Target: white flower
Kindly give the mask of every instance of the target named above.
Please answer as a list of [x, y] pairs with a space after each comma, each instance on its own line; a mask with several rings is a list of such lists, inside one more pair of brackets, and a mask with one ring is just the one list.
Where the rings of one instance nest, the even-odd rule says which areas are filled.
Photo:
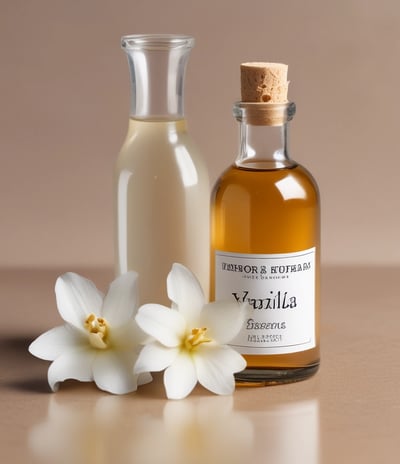
[[235, 384], [233, 374], [244, 369], [246, 365], [244, 358], [233, 349], [227, 345], [239, 332], [247, 312], [247, 306], [233, 302], [217, 302], [206, 304], [203, 292], [198, 281], [188, 269], [179, 264], [174, 264], [167, 280], [168, 295], [172, 302], [172, 308], [154, 304], [146, 304], [139, 309], [136, 320], [143, 331], [154, 338], [142, 350], [135, 366], [135, 373], [165, 370], [164, 381], [167, 397], [173, 399], [184, 398], [190, 393], [198, 381], [203, 387], [217, 394], [232, 394]]
[[98, 388], [116, 394], [122, 394], [136, 390], [138, 385], [151, 381], [150, 374], [143, 372], [139, 375], [133, 373], [133, 368], [139, 352], [140, 344], [144, 342], [144, 335], [137, 326], [134, 318], [137, 308], [137, 273], [129, 272], [117, 278], [110, 286], [109, 291], [105, 298], [92, 282], [74, 273], [67, 273], [58, 278], [55, 287], [56, 298], [58, 310], [65, 324], [52, 329], [39, 336], [29, 347], [29, 351], [38, 358], [53, 361], [48, 370], [48, 381], [53, 392], [58, 389], [59, 383], [67, 379], [75, 379], [81, 381], [94, 381]]

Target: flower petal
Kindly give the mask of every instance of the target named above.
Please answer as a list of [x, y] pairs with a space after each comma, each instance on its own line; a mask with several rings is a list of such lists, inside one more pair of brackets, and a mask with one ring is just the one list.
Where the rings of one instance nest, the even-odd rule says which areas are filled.
[[248, 313], [249, 306], [247, 304], [241, 305], [234, 301], [217, 301], [205, 305], [200, 316], [200, 326], [208, 328], [207, 335], [221, 345], [227, 344], [237, 335], [242, 327]]
[[28, 349], [31, 354], [41, 359], [53, 361], [65, 351], [80, 344], [84, 344], [85, 340], [78, 331], [74, 330], [72, 326], [64, 325], [53, 328], [42, 334], [31, 343]]
[[138, 307], [138, 286], [137, 284], [138, 274], [132, 271], [123, 274], [113, 281], [105, 298], [103, 303], [102, 316], [108, 321], [110, 325], [118, 327], [133, 317]]
[[139, 353], [140, 345], [145, 343], [149, 338], [140, 328], [134, 319], [127, 321], [124, 325], [111, 329], [109, 335], [109, 339], [110, 345], [120, 350], [130, 350], [134, 351], [138, 354]]
[[96, 355], [96, 351], [84, 348], [76, 348], [78, 349], [69, 350], [60, 355], [50, 366], [48, 372], [48, 381], [51, 388], [54, 391], [58, 390], [59, 383], [67, 379], [75, 379], [81, 381], [93, 381], [92, 370], [92, 365]]
[[109, 350], [105, 350], [97, 355], [93, 365], [93, 378], [98, 388], [105, 391], [115, 394], [124, 394], [137, 390], [137, 378], [138, 376], [133, 373], [133, 368], [136, 358], [135, 353], [127, 352], [121, 352]]
[[242, 356], [230, 347], [222, 346], [203, 345], [202, 348], [197, 350], [194, 360], [197, 376], [201, 385], [216, 394], [229, 394], [233, 393], [235, 387], [235, 383], [233, 374], [242, 370], [246, 367], [246, 362]]
[[140, 328], [146, 333], [154, 338], [167, 347], [174, 347], [180, 344], [186, 328], [186, 324], [184, 319], [181, 314], [177, 311], [158, 304], [147, 304], [140, 307], [135, 319]]
[[139, 355], [134, 368], [134, 372], [139, 374], [145, 372], [156, 372], [161, 371], [171, 365], [177, 356], [179, 352], [179, 348], [168, 348], [164, 346], [157, 342], [144, 346]]
[[91, 281], [75, 273], [69, 272], [59, 277], [56, 282], [55, 289], [57, 304], [60, 315], [66, 321], [80, 330], [84, 330], [83, 324], [88, 315], [92, 313], [99, 315], [101, 310], [103, 295], [95, 286]]
[[176, 358], [172, 365], [165, 370], [164, 377], [164, 384], [167, 396], [170, 399], [181, 399], [186, 397], [194, 388], [197, 382], [197, 377], [192, 358], [187, 353], [183, 351]]
[[139, 386], [152, 382], [153, 379], [150, 373], [148, 372], [144, 372], [140, 374], [139, 374], [137, 378], [137, 385]]
[[182, 313], [188, 324], [194, 327], [198, 325], [198, 316], [205, 302], [204, 294], [200, 284], [196, 277], [187, 268], [180, 264], [174, 263], [167, 279], [167, 288], [168, 296], [176, 306], [178, 310]]

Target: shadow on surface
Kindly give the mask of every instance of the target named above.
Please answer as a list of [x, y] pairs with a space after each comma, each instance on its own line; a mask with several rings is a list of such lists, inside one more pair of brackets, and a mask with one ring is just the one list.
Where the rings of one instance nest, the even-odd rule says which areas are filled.
[[5, 385], [7, 388], [24, 392], [39, 393], [52, 393], [47, 382], [46, 378], [33, 378], [31, 379], [21, 380], [9, 382], [6, 382]]
[[49, 393], [50, 391], [47, 381], [47, 369], [49, 363], [35, 358], [29, 353], [28, 348], [35, 336], [6, 336], [0, 335], [0, 388], [5, 388], [27, 392], [42, 393]]

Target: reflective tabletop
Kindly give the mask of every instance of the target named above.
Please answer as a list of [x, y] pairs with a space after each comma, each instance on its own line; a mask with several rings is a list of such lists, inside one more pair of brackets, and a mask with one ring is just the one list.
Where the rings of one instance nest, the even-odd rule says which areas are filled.
[[[237, 388], [232, 396], [216, 396], [198, 386], [188, 398], [176, 401], [166, 399], [161, 374], [155, 374], [153, 382], [128, 395], [116, 396], [100, 391], [92, 383], [64, 382], [57, 393], [51, 393], [47, 383], [47, 370], [50, 363], [33, 358], [27, 351], [28, 344], [42, 332], [60, 324], [54, 297], [55, 278], [65, 271], [51, 270], [4, 270], [0, 272], [1, 323], [0, 328], [0, 441], [2, 462], [23, 463], [122, 464], [126, 463], [203, 464], [270, 463], [279, 464], [356, 463], [397, 462], [400, 451], [400, 336], [400, 307], [397, 296], [400, 268], [323, 268], [322, 309], [322, 363], [319, 372], [309, 380], [280, 386], [253, 388]], [[94, 281], [99, 288], [106, 289], [113, 276], [110, 270], [74, 270]]]

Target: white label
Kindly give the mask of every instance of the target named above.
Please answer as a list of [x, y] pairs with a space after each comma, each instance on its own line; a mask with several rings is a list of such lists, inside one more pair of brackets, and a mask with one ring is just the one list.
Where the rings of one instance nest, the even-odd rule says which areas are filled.
[[216, 300], [233, 299], [241, 303], [248, 302], [251, 308], [251, 315], [246, 320], [240, 332], [230, 345], [242, 354], [284, 354], [307, 350], [316, 347], [315, 334], [315, 247], [301, 252], [281, 254], [244, 254], [216, 251], [215, 255], [216, 271]]

